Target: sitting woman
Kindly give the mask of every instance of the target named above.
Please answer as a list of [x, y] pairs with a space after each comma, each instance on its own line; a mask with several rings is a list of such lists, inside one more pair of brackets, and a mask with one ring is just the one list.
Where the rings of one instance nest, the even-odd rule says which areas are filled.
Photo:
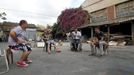
[[51, 47], [54, 47], [54, 50], [56, 50], [56, 52], [61, 52], [57, 47], [56, 42], [53, 40], [50, 30], [48, 30], [45, 35], [46, 39], [45, 42], [46, 40], [46, 47], [47, 45], [46, 50], [50, 55], [51, 51]]
[[61, 52], [60, 48], [59, 50], [57, 43], [53, 40], [51, 39], [46, 42], [48, 45], [48, 53], [50, 54], [52, 50], [52, 46], [54, 49], [54, 51], [59, 52]]

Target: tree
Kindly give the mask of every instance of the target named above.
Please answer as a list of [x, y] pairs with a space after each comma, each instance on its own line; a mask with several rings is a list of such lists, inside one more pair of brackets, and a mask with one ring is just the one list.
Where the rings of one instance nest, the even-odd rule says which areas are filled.
[[46, 28], [49, 29], [53, 28], [52, 27], [52, 25], [51, 27], [48, 23]]
[[42, 31], [44, 31], [45, 27], [46, 26], [40, 25], [38, 23], [37, 28], [37, 30]]
[[54, 23], [52, 27], [52, 32], [53, 38], [61, 38], [58, 36], [63, 34], [63, 32], [60, 26], [56, 23]]
[[0, 12], [0, 17], [2, 20], [6, 20], [6, 16], [5, 18], [6, 14], [7, 13], [3, 12], [1, 14]]
[[82, 10], [82, 8], [69, 8], [71, 9], [66, 9], [63, 11], [62, 12], [58, 17], [57, 22], [59, 24], [63, 31], [65, 31], [65, 32], [70, 30], [73, 29], [74, 29], [81, 26], [89, 23], [90, 21], [90, 17], [87, 11], [86, 10]]

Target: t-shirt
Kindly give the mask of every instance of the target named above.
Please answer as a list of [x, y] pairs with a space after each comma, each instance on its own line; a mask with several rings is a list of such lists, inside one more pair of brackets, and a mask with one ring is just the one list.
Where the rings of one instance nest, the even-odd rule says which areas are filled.
[[49, 35], [45, 34], [43, 36], [43, 40], [46, 41], [50, 40], [49, 39]]
[[98, 34], [96, 31], [94, 37], [97, 37], [99, 41], [100, 40], [102, 39], [103, 36], [104, 38], [104, 33], [103, 32], [99, 32]]
[[77, 31], [78, 32], [73, 31], [75, 32], [72, 32], [72, 35], [73, 39], [80, 39], [81, 37], [81, 32]]
[[50, 33], [45, 33], [44, 38], [48, 38], [48, 40], [54, 39], [52, 37], [52, 34]]
[[[14, 28], [10, 31], [13, 32], [11, 31], [15, 32], [18, 39], [27, 40], [27, 35], [26, 31], [21, 28], [21, 26], [18, 26]], [[9, 45], [16, 45], [17, 44], [15, 40], [9, 35], [8, 41]]]

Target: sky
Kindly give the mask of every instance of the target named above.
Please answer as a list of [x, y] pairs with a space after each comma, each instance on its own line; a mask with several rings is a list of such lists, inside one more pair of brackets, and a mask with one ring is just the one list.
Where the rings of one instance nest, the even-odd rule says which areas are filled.
[[[28, 23], [43, 25], [48, 25], [46, 24], [52, 25], [57, 21], [57, 17], [61, 14], [61, 11], [65, 10], [67, 8], [75, 8], [80, 6], [85, 0], [0, 0], [0, 12], [6, 12], [7, 15], [6, 16], [7, 20], [5, 21], [18, 22], [22, 19], [29, 21], [28, 22]], [[2, 21], [1, 18], [0, 20]]]

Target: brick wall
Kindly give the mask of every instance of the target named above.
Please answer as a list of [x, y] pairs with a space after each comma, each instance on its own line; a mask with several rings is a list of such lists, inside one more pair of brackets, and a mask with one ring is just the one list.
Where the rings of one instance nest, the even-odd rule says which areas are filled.
[[111, 20], [115, 19], [115, 6], [109, 6], [111, 7], [107, 7], [107, 17], [109, 21], [113, 21]]

